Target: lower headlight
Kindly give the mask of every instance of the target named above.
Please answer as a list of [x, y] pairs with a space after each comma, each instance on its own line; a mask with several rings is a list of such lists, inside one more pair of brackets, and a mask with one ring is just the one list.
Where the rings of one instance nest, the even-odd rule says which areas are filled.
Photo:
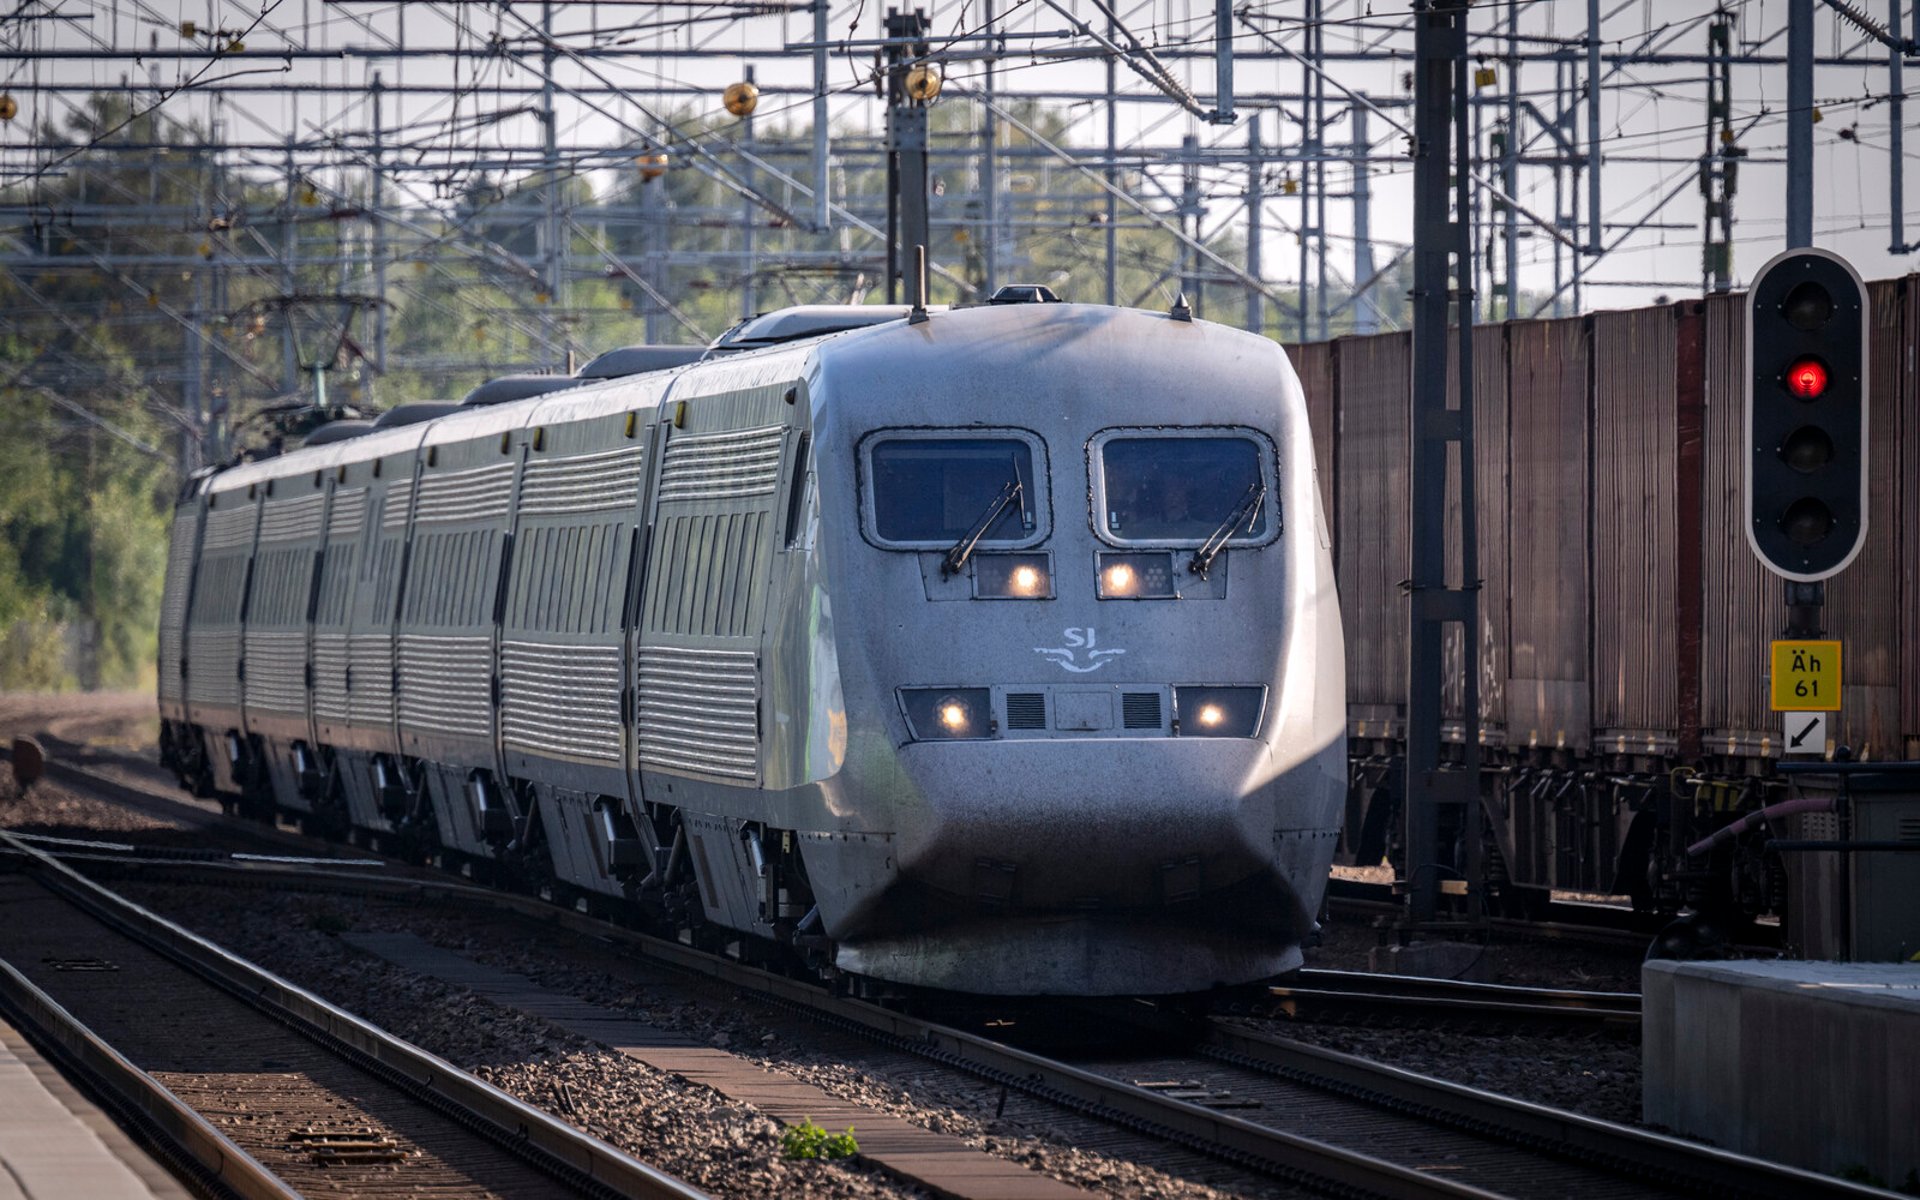
[[1004, 599], [1047, 599], [1053, 596], [1049, 557], [1046, 553], [1016, 554], [974, 554], [974, 593], [977, 598]]
[[1254, 737], [1260, 725], [1266, 689], [1262, 687], [1220, 687], [1188, 686], [1175, 688], [1177, 731], [1180, 736]]
[[909, 688], [900, 690], [901, 703], [915, 740], [949, 740], [990, 738], [996, 732], [992, 715], [991, 690], [984, 688]]
[[1169, 551], [1128, 553], [1101, 553], [1098, 557], [1097, 595], [1101, 599], [1150, 599], [1173, 598], [1178, 594], [1174, 581], [1173, 556]]

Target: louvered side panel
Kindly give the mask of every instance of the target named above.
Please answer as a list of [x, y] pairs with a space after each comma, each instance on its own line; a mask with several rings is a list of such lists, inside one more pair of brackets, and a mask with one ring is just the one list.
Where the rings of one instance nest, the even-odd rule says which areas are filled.
[[1594, 540], [1593, 718], [1599, 748], [1616, 752], [1674, 753], [1679, 739], [1679, 644], [1673, 604], [1677, 589], [1677, 490], [1676, 311], [1669, 306], [1594, 316], [1594, 411], [1592, 536]]
[[385, 633], [351, 636], [348, 644], [350, 679], [348, 691], [348, 717], [353, 724], [361, 726], [382, 726], [392, 723], [394, 714], [392, 637]]
[[677, 516], [667, 519], [659, 553], [665, 555], [650, 593], [648, 629], [656, 632], [693, 637], [741, 637], [758, 632], [769, 549], [766, 543], [768, 512], [756, 511]]
[[1337, 503], [1338, 507], [1337, 576], [1347, 643], [1348, 695], [1351, 731], [1361, 736], [1399, 736], [1404, 730], [1403, 708], [1406, 682], [1407, 607], [1398, 585], [1409, 569], [1408, 514], [1410, 339], [1406, 333], [1342, 339], [1338, 347]]
[[278, 501], [268, 501], [263, 509], [260, 521], [259, 540], [263, 543], [312, 540], [321, 532], [325, 510], [325, 497], [323, 493], [315, 493], [301, 498]]
[[414, 519], [417, 524], [497, 520], [507, 515], [511, 502], [515, 466], [511, 461], [494, 465], [440, 475], [431, 475], [421, 480]]
[[670, 437], [664, 456], [659, 494], [662, 503], [743, 498], [773, 494], [778, 480], [785, 428], [777, 425], [753, 429]]
[[368, 488], [362, 487], [335, 491], [333, 498], [333, 506], [327, 518], [327, 536], [329, 543], [356, 539], [362, 536], [368, 505]]
[[442, 636], [402, 633], [398, 639], [399, 720], [402, 726], [415, 732], [479, 739], [489, 738], [492, 729], [491, 638], [486, 636]]
[[344, 633], [315, 633], [312, 639], [313, 686], [312, 705], [314, 715], [321, 720], [345, 722], [351, 717], [347, 677], [350, 661], [349, 639]]
[[248, 708], [282, 715], [304, 716], [306, 709], [305, 689], [306, 635], [304, 631], [270, 631], [250, 630], [244, 635], [245, 665], [244, 695]]
[[184, 631], [198, 535], [199, 515], [197, 504], [190, 503], [177, 508], [170, 534], [169, 551], [158, 630], [158, 696], [163, 701], [178, 701], [184, 696], [181, 663], [184, 647]]
[[617, 762], [620, 758], [621, 647], [506, 641], [501, 646], [502, 701], [501, 706], [502, 737], [506, 743], [531, 752], [559, 757]]
[[630, 508], [634, 504], [644, 465], [644, 455], [638, 445], [618, 450], [564, 459], [531, 462], [526, 468], [518, 511], [522, 517], [548, 516]]
[[638, 661], [641, 699], [637, 716], [638, 756], [642, 764], [664, 770], [750, 781], [757, 781], [759, 764], [757, 706], [760, 673], [754, 652], [648, 646], [641, 648]]
[[[252, 505], [241, 502], [234, 507], [218, 509], [208, 513], [201, 550], [203, 557], [227, 550], [249, 547], [252, 543], [256, 510]], [[233, 497], [226, 497], [231, 504]]]
[[237, 673], [242, 636], [236, 628], [215, 631], [197, 630], [192, 633], [192, 659], [188, 675], [187, 695], [192, 704], [225, 707], [238, 707], [240, 700], [240, 687]]
[[409, 519], [409, 511], [414, 485], [413, 479], [395, 480], [385, 494], [381, 526], [384, 531], [391, 531], [405, 527]]

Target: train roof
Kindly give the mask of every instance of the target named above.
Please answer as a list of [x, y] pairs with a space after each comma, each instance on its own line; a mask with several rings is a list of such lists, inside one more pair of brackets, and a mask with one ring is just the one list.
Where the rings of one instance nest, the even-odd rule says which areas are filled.
[[459, 402], [464, 406], [475, 407], [499, 405], [579, 386], [582, 381], [571, 375], [513, 374], [489, 379], [470, 390]]
[[659, 345], [636, 345], [609, 350], [588, 361], [576, 374], [577, 379], [586, 380], [619, 378], [643, 373], [667, 370], [697, 362], [706, 352], [705, 346]]
[[[832, 339], [816, 347], [823, 377], [835, 383], [835, 405], [848, 407], [847, 420], [886, 423], [896, 412], [964, 419], [967, 390], [996, 398], [1034, 388], [1037, 372], [1046, 371], [1049, 395], [1077, 395], [1081, 402], [1162, 396], [1169, 420], [1243, 419], [1247, 406], [1273, 402], [1275, 378], [1294, 378], [1282, 346], [1267, 337], [1212, 322], [1176, 318], [1167, 312], [1070, 303], [1021, 303], [956, 308], [919, 323], [898, 322]], [[1134, 405], [1132, 424], [1151, 424], [1153, 409]], [[1033, 396], [1037, 421], [1045, 411], [1048, 395]], [[916, 404], [923, 395], [935, 409]]]
[[[1282, 347], [1271, 339], [1216, 323], [1178, 319], [1165, 312], [1071, 303], [1006, 303], [930, 311], [930, 319], [913, 325], [884, 305], [857, 310], [885, 318], [848, 328], [823, 327], [790, 343], [777, 343], [668, 370], [603, 380], [549, 377], [572, 385], [561, 391], [480, 407], [452, 406], [417, 425], [369, 430], [361, 435], [234, 467], [214, 476], [209, 490], [223, 493], [248, 484], [422, 448], [491, 436], [537, 424], [559, 423], [654, 407], [660, 403], [831, 375], [866, 384], [842, 390], [835, 405], [855, 405], [876, 423], [913, 409], [913, 397], [937, 386], [943, 404], [952, 405], [955, 380], [1003, 393], [1029, 384], [1036, 368], [1050, 368], [1074, 387], [1137, 395], [1158, 391], [1187, 418], [1232, 416], [1233, 407], [1270, 398], [1274, 373], [1292, 374]], [[1243, 387], [1226, 386], [1240, 363]], [[845, 314], [846, 306], [802, 306]]]

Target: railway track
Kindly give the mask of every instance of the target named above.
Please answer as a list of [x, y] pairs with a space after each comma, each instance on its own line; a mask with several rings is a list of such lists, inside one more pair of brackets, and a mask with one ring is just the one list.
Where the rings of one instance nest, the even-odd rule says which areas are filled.
[[[527, 917], [563, 928], [641, 962], [712, 979], [785, 1010], [1104, 1122], [1114, 1129], [1115, 1148], [1140, 1138], [1173, 1143], [1275, 1178], [1341, 1195], [1566, 1197], [1684, 1196], [1801, 1197], [1885, 1195], [1842, 1181], [1503, 1097], [1292, 1041], [1229, 1019], [1213, 1018], [1170, 1036], [1160, 1017], [1086, 1052], [1042, 1053], [978, 1032], [845, 997], [719, 956], [631, 931], [530, 897], [484, 890], [445, 876], [380, 874], [307, 866], [157, 860], [170, 879], [183, 872], [210, 882], [257, 881], [351, 895], [395, 896]], [[1421, 980], [1425, 1003], [1472, 1006], [1499, 996], [1498, 1005], [1594, 1014], [1593, 1020], [1628, 1021], [1631, 998], [1604, 993], [1556, 992]], [[1302, 980], [1320, 1003], [1370, 1001], [1401, 1006], [1415, 1003], [1406, 978], [1317, 973]], [[1107, 1008], [1103, 1018], [1124, 1023], [1143, 1018]], [[96, 790], [125, 786], [102, 780]]]
[[10, 833], [0, 833], [18, 871], [0, 875], [0, 911], [9, 961], [0, 964], [0, 1003], [45, 1049], [88, 1081], [104, 1102], [209, 1193], [240, 1196], [633, 1197], [690, 1200], [703, 1194], [141, 908]]
[[1496, 1027], [1552, 1028], [1578, 1032], [1637, 1036], [1640, 1024], [1640, 996], [1636, 993], [1540, 988], [1421, 977], [1332, 970], [1306, 969], [1291, 983], [1268, 988], [1266, 1001], [1248, 1006], [1249, 1012], [1313, 1023], [1380, 1025], [1425, 1025], [1450, 1022]]

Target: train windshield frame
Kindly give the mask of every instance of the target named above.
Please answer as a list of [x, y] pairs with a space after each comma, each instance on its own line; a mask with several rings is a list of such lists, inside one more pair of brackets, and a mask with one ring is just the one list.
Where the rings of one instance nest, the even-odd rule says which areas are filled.
[[1276, 540], [1281, 529], [1276, 450], [1271, 440], [1258, 430], [1235, 426], [1132, 427], [1104, 430], [1088, 444], [1093, 526], [1104, 542], [1123, 547], [1196, 547], [1220, 533], [1228, 520], [1238, 517], [1226, 546], [1261, 546]]
[[875, 430], [862, 441], [860, 450], [862, 527], [869, 540], [888, 549], [946, 550], [983, 520], [1011, 482], [1019, 483], [1019, 493], [1005, 503], [979, 540], [981, 547], [1021, 548], [1039, 545], [1050, 533], [1049, 469], [1044, 442], [1037, 434], [1022, 429], [916, 427]]

